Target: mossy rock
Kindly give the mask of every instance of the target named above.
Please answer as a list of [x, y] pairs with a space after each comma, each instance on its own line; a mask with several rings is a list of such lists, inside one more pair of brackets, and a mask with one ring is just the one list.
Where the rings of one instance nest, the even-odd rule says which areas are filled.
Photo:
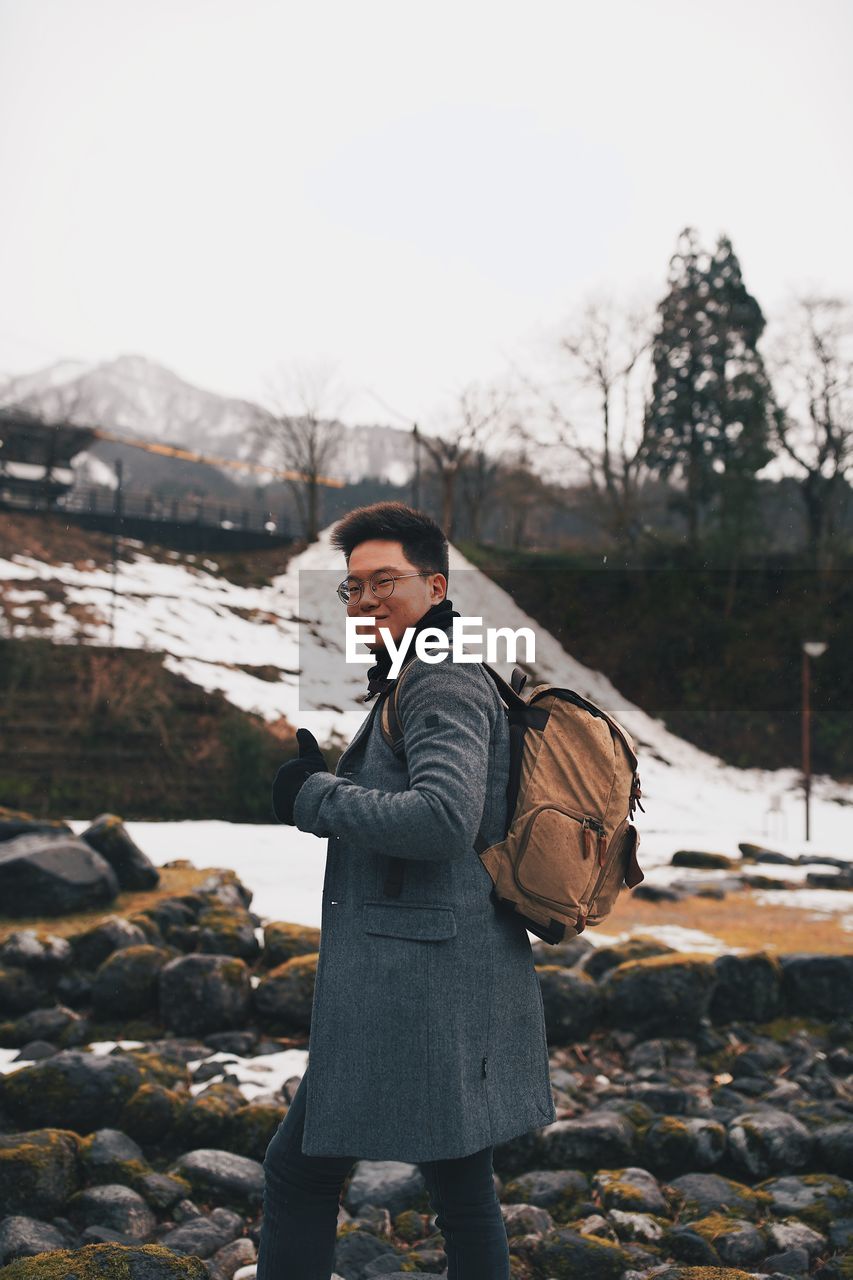
[[160, 1245], [127, 1246], [114, 1244], [95, 1244], [76, 1250], [59, 1250], [19, 1259], [0, 1270], [0, 1280], [208, 1280], [208, 1271], [200, 1258], [179, 1255]]
[[181, 1035], [193, 1035], [238, 1028], [245, 1024], [251, 1001], [252, 994], [248, 968], [241, 958], [220, 955], [190, 954], [171, 961], [159, 971], [159, 996], [161, 1017], [167, 1026]]
[[24, 968], [12, 965], [0, 965], [0, 1015], [11, 1017], [28, 1012], [35, 1008], [50, 1004], [53, 1002], [45, 986]]
[[548, 1276], [550, 1280], [576, 1280], [580, 1275], [586, 1280], [620, 1280], [624, 1272], [630, 1265], [630, 1257], [622, 1248], [603, 1238], [593, 1235], [583, 1235], [568, 1228], [558, 1228], [543, 1237], [539, 1243], [531, 1248], [531, 1257], [539, 1275]]
[[609, 973], [601, 986], [607, 1000], [606, 1015], [612, 1026], [641, 1030], [645, 1034], [685, 1035], [696, 1029], [707, 1014], [716, 982], [713, 957], [700, 953], [677, 953], [652, 956], [623, 963]]
[[318, 953], [309, 953], [294, 957], [276, 968], [264, 977], [253, 993], [253, 1002], [256, 1013], [264, 1025], [274, 1029], [281, 1027], [309, 1030], [318, 958]]
[[67, 1199], [80, 1188], [82, 1177], [78, 1135], [66, 1129], [46, 1128], [0, 1136], [0, 1204], [4, 1214], [39, 1214], [50, 1217], [60, 1212]]
[[189, 1073], [185, 1064], [167, 1057], [148, 1048], [134, 1048], [123, 1051], [126, 1055], [139, 1065], [143, 1075], [143, 1083], [159, 1084], [171, 1088], [178, 1086], [189, 1086]]
[[229, 1149], [236, 1153], [261, 1161], [271, 1140], [288, 1110], [286, 1105], [278, 1106], [267, 1103], [250, 1103], [237, 1108], [231, 1116]]
[[264, 925], [264, 945], [259, 964], [265, 970], [276, 968], [287, 961], [297, 956], [318, 953], [320, 943], [320, 932], [318, 928], [287, 922], [274, 921]]
[[140, 1086], [125, 1104], [119, 1119], [119, 1127], [137, 1141], [146, 1146], [159, 1143], [173, 1135], [179, 1127], [181, 1116], [188, 1100], [170, 1088], [154, 1083], [145, 1083]]
[[229, 1149], [232, 1136], [232, 1118], [236, 1111], [244, 1107], [245, 1099], [237, 1086], [221, 1082], [209, 1086], [185, 1105], [181, 1112], [177, 1128], [176, 1140], [186, 1148], [222, 1148]]
[[608, 972], [632, 960], [637, 960], [653, 956], [670, 956], [678, 954], [674, 948], [646, 936], [634, 936], [614, 945], [598, 947], [582, 962], [583, 971], [598, 981]]
[[92, 982], [92, 1000], [95, 1016], [99, 1018], [115, 1016], [135, 1016], [157, 1011], [158, 1002], [158, 977], [160, 970], [174, 955], [164, 949], [146, 943], [121, 949], [111, 954], [99, 967]]
[[128, 1054], [98, 1056], [77, 1050], [66, 1050], [53, 1057], [4, 1077], [0, 1094], [3, 1108], [15, 1122], [25, 1126], [36, 1124], [72, 1128], [81, 1135], [103, 1127], [116, 1126], [123, 1107], [142, 1082], [143, 1074], [137, 1062]]
[[740, 1269], [721, 1266], [675, 1266], [656, 1274], [655, 1280], [752, 1280], [752, 1274]]
[[678, 867], [704, 869], [717, 869], [728, 870], [738, 866], [737, 861], [721, 853], [696, 850], [678, 850], [672, 855], [671, 866]]
[[755, 1193], [764, 1196], [771, 1212], [778, 1216], [794, 1216], [822, 1234], [828, 1234], [830, 1227], [839, 1218], [853, 1216], [853, 1183], [841, 1176], [823, 1173], [784, 1175], [766, 1179], [755, 1186]]
[[198, 950], [204, 953], [234, 956], [252, 963], [260, 953], [260, 945], [255, 934], [255, 924], [247, 911], [218, 906], [201, 912], [198, 917]]

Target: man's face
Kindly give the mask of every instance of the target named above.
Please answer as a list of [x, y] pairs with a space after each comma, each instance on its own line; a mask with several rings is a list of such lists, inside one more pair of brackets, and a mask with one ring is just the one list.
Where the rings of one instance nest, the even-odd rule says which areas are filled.
[[[365, 632], [362, 637], [363, 643], [375, 653], [385, 648], [384, 639], [379, 633], [379, 626], [387, 629], [395, 643], [399, 643], [407, 627], [415, 625], [429, 608], [443, 599], [446, 593], [447, 579], [439, 572], [415, 576], [419, 568], [406, 559], [400, 541], [372, 539], [361, 543], [352, 550], [348, 564], [347, 579], [360, 579], [364, 586], [360, 598], [352, 597], [347, 606], [347, 615], [359, 618], [375, 617], [376, 639]], [[394, 582], [392, 594], [386, 597], [376, 597], [369, 584], [372, 575], [382, 576], [413, 575], [399, 578]]]

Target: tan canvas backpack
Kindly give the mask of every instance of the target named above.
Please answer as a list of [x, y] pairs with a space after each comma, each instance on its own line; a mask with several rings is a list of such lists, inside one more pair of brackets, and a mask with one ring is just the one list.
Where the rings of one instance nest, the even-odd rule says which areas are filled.
[[[495, 670], [482, 663], [501, 695], [510, 726], [510, 774], [507, 793], [509, 824], [505, 839], [489, 847], [479, 831], [474, 845], [493, 882], [492, 897], [499, 906], [517, 914], [531, 932], [552, 945], [580, 934], [586, 926], [597, 926], [609, 915], [624, 884], [632, 889], [645, 878], [636, 858], [640, 835], [631, 820], [642, 795], [633, 739], [613, 716], [572, 690], [545, 684], [534, 686], [525, 699], [521, 694], [527, 675], [516, 666], [509, 685]], [[405, 664], [381, 707], [380, 724], [384, 739], [399, 758], [405, 759], [402, 728], [397, 710], [397, 694], [409, 663]], [[384, 892], [399, 895], [406, 859], [390, 857]]]

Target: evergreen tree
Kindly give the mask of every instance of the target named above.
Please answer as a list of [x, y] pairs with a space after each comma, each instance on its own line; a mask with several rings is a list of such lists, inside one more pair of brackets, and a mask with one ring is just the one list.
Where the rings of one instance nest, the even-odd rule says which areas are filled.
[[737, 548], [760, 532], [756, 473], [770, 460], [771, 392], [757, 343], [766, 323], [759, 304], [745, 287], [739, 262], [727, 237], [720, 237], [713, 255], [700, 250], [694, 229], [684, 229], [670, 264], [667, 293], [659, 305], [658, 327], [653, 346], [654, 381], [647, 411], [643, 459], [650, 470], [666, 478], [676, 473], [685, 480], [685, 496], [672, 501], [686, 512], [690, 545], [695, 549], [709, 510], [715, 506], [722, 536]]

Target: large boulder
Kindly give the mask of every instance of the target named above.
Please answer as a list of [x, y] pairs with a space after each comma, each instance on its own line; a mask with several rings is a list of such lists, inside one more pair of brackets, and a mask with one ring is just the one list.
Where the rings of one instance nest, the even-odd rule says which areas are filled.
[[164, 966], [159, 973], [159, 1002], [161, 1019], [167, 1027], [184, 1035], [202, 1034], [241, 1026], [247, 1017], [251, 998], [251, 986], [248, 967], [240, 958], [218, 955], [192, 954], [176, 958]]
[[17, 836], [0, 844], [0, 893], [4, 914], [13, 917], [66, 914], [112, 902], [119, 892], [118, 880], [106, 860], [81, 839], [63, 834], [36, 833]]
[[48, 1059], [5, 1076], [0, 1083], [0, 1104], [14, 1122], [22, 1126], [37, 1124], [68, 1127], [84, 1135], [102, 1127], [117, 1124], [124, 1106], [143, 1081], [143, 1072], [132, 1056], [124, 1054], [100, 1056], [74, 1049], [61, 1052]]
[[27, 812], [0, 806], [0, 842], [6, 841], [23, 834], [32, 834], [41, 833], [67, 835], [73, 835], [73, 830], [64, 822], [60, 820], [38, 818]]
[[79, 837], [103, 857], [112, 868], [123, 890], [145, 890], [154, 888], [159, 884], [160, 874], [158, 869], [135, 843], [128, 833], [120, 817], [109, 813], [98, 816]]
[[763, 1022], [771, 1020], [782, 1011], [781, 977], [782, 971], [778, 957], [762, 952], [744, 955], [724, 954], [712, 961], [717, 982], [710, 1002], [710, 1016], [714, 1022], [723, 1024], [734, 1021]]

